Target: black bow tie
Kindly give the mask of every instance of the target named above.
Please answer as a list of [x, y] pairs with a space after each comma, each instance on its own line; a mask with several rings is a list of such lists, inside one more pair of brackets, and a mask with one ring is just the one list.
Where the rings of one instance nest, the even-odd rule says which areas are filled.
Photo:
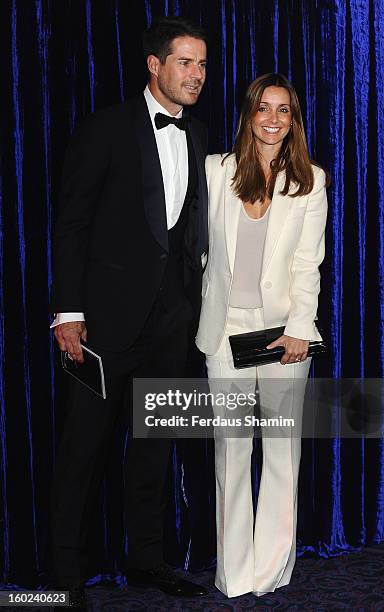
[[162, 113], [156, 113], [155, 118], [155, 124], [157, 129], [161, 129], [171, 124], [175, 125], [177, 127], [181, 130], [186, 130], [188, 119], [184, 117], [178, 119], [174, 117], [166, 115]]

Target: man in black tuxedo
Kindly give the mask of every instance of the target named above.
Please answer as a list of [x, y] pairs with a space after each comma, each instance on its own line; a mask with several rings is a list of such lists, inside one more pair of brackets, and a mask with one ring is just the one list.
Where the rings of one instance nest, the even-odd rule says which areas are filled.
[[[106, 381], [107, 400], [103, 400], [74, 380], [71, 385], [68, 413], [58, 454], [52, 497], [52, 532], [54, 565], [58, 587], [70, 589], [74, 604], [84, 602], [83, 584], [86, 577], [85, 552], [88, 517], [99, 489], [109, 445], [120, 411], [126, 408], [123, 399], [129, 394], [132, 377], [184, 377], [189, 345], [194, 338], [200, 307], [202, 265], [201, 258], [207, 248], [207, 192], [204, 168], [206, 133], [204, 126], [183, 109], [197, 101], [205, 80], [206, 58], [205, 34], [200, 27], [182, 18], [159, 18], [144, 35], [144, 46], [150, 79], [143, 95], [87, 116], [72, 136], [65, 160], [61, 198], [54, 238], [54, 284], [52, 298], [52, 312], [58, 313], [52, 326], [60, 348], [81, 364], [83, 360], [80, 337], [102, 357]], [[168, 593], [193, 596], [206, 594], [202, 587], [179, 578], [163, 560], [164, 483], [170, 454], [170, 439], [129, 439], [126, 469], [126, 514], [129, 554], [126, 572], [128, 583], [155, 586]]]

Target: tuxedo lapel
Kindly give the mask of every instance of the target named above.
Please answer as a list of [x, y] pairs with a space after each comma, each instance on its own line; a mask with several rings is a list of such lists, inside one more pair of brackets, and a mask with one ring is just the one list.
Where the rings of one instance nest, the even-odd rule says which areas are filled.
[[168, 251], [168, 238], [165, 197], [161, 166], [151, 120], [147, 107], [144, 96], [140, 95], [133, 99], [131, 102], [133, 114], [133, 121], [139, 146], [142, 163], [142, 185], [144, 206], [146, 217], [152, 233], [156, 240], [165, 251]]
[[189, 204], [191, 200], [195, 195], [197, 190], [198, 184], [197, 164], [196, 159], [196, 155], [192, 141], [191, 133], [189, 129], [186, 132], [187, 149], [188, 157], [188, 180], [186, 193], [184, 201], [184, 206]]
[[[207, 185], [205, 170], [205, 153], [192, 118], [191, 119], [188, 126], [188, 131], [190, 136], [190, 140], [195, 157], [196, 163], [198, 187], [198, 197], [197, 204], [198, 222], [196, 223], [195, 246], [195, 252], [199, 261], [202, 254], [207, 250], [208, 240], [208, 211], [207, 202], [208, 200]], [[188, 116], [188, 112], [185, 110], [182, 115]]]

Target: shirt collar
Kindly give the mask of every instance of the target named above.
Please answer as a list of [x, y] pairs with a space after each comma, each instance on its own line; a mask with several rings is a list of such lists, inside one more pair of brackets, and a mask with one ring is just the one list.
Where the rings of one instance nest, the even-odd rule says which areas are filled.
[[[144, 91], [144, 95], [152, 122], [154, 124], [154, 118], [156, 114], [160, 112], [168, 116], [172, 116], [155, 98], [150, 91], [148, 85], [147, 85]], [[173, 117], [178, 118], [182, 117], [183, 108]]]

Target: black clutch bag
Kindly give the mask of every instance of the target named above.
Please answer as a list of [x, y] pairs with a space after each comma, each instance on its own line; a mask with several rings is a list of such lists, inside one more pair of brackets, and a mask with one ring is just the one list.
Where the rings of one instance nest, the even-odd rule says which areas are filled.
[[[284, 347], [279, 346], [271, 349], [265, 348], [284, 333], [285, 326], [273, 328], [233, 335], [228, 337], [233, 355], [234, 367], [238, 369], [266, 364], [280, 361], [285, 351]], [[308, 357], [326, 352], [327, 348], [325, 342], [323, 341], [310, 341], [308, 351]]]

